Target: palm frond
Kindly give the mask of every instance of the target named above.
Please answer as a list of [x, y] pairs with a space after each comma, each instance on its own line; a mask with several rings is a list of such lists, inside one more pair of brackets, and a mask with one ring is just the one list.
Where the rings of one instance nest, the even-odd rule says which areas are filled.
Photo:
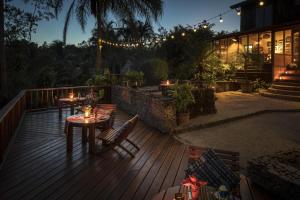
[[69, 25], [71, 17], [73, 13], [75, 2], [77, 0], [73, 0], [73, 1], [70, 6], [67, 12], [64, 25], [63, 34], [63, 41], [65, 45], [66, 42], [66, 38]]

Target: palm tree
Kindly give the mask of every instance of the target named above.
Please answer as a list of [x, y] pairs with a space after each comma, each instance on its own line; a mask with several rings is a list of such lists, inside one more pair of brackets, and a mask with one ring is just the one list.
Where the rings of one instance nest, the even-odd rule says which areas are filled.
[[131, 41], [137, 41], [141, 42], [151, 38], [155, 35], [151, 24], [152, 23], [147, 20], [144, 22], [139, 20], [132, 23], [126, 19], [122, 19], [123, 27], [118, 30], [119, 37], [120, 36], [121, 36], [125, 39]]
[[[154, 21], [156, 22], [162, 14], [163, 6], [162, 0], [73, 0], [71, 3], [67, 12], [63, 34], [63, 39], [65, 43], [66, 37], [69, 24], [72, 14], [74, 13], [76, 14], [76, 18], [84, 32], [87, 21], [88, 16], [93, 15], [96, 19], [97, 33], [98, 39], [102, 38], [104, 25], [109, 13], [119, 20], [126, 19], [133, 23], [136, 21], [136, 18], [146, 18], [149, 22]], [[100, 72], [101, 58], [101, 45], [98, 41], [98, 46], [96, 56], [96, 71]], [[56, 0], [57, 12], [61, 9], [65, 0]]]

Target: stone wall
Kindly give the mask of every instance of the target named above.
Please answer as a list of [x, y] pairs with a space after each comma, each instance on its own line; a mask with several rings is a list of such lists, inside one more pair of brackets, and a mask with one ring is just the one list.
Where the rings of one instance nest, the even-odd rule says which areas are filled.
[[144, 90], [131, 88], [122, 86], [113, 86], [112, 89], [112, 102], [118, 105], [118, 107], [132, 115], [137, 114], [139, 115], [140, 119], [148, 125], [155, 128], [164, 133], [168, 133], [174, 128], [176, 127], [176, 111], [174, 103], [170, 98], [159, 95], [152, 92], [148, 92]]
[[292, 151], [280, 152], [274, 155], [260, 157], [256, 159], [249, 161], [247, 169], [248, 174], [253, 182], [259, 185], [281, 200], [293, 200], [300, 199], [300, 150], [290, 150]]

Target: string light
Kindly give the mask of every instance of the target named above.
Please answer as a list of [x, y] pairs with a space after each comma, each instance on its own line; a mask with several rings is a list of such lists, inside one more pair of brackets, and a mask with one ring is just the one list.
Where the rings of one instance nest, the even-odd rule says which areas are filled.
[[[172, 39], [175, 39], [175, 36], [170, 34], [170, 35], [161, 39], [156, 37], [153, 38], [149, 40], [143, 42], [133, 43], [129, 43], [105, 41], [106, 40], [100, 39], [98, 40], [98, 44], [99, 48], [103, 48], [103, 44], [112, 46], [113, 47], [135, 48], [140, 47], [150, 47], [155, 44], [157, 44], [161, 41], [165, 42], [166, 40], [167, 42], [168, 38]], [[219, 22], [223, 24], [224, 20], [223, 17], [229, 13], [232, 12], [236, 12], [236, 15], [240, 16], [242, 13], [240, 8], [235, 8], [237, 9], [231, 9], [224, 12], [218, 15], [205, 20], [203, 20], [203, 22], [196, 25], [194, 25], [194, 28], [188, 27], [187, 26], [185, 30], [189, 30], [194, 32], [195, 34], [198, 30], [199, 29], [195, 27], [197, 26], [206, 29], [208, 28], [210, 23], [207, 23], [213, 20], [217, 20], [217, 18], [219, 18]], [[259, 6], [264, 6], [266, 1], [262, 0], [261, 0], [257, 2]], [[181, 32], [181, 36], [184, 37], [188, 34], [185, 32]]]
[[223, 21], [222, 15], [220, 15], [220, 20], [219, 18], [220, 23], [223, 23], [224, 19]]

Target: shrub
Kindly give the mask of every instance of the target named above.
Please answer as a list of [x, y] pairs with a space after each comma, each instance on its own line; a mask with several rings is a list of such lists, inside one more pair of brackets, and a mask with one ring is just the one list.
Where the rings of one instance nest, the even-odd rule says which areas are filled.
[[129, 71], [125, 74], [124, 79], [125, 77], [125, 81], [128, 81], [130, 86], [141, 86], [143, 85], [144, 77], [144, 73], [142, 72], [140, 72], [132, 70], [133, 71]]
[[194, 95], [193, 97], [192, 91], [193, 87], [189, 84], [180, 84], [182, 85], [176, 84], [174, 87], [173, 95], [172, 95], [175, 100], [175, 103], [177, 112], [181, 112], [183, 113], [188, 112], [188, 110], [189, 106], [195, 102]]
[[147, 85], [155, 85], [159, 84], [161, 80], [166, 80], [168, 77], [168, 63], [161, 59], [156, 58], [145, 61], [142, 65], [140, 69], [144, 72]]

